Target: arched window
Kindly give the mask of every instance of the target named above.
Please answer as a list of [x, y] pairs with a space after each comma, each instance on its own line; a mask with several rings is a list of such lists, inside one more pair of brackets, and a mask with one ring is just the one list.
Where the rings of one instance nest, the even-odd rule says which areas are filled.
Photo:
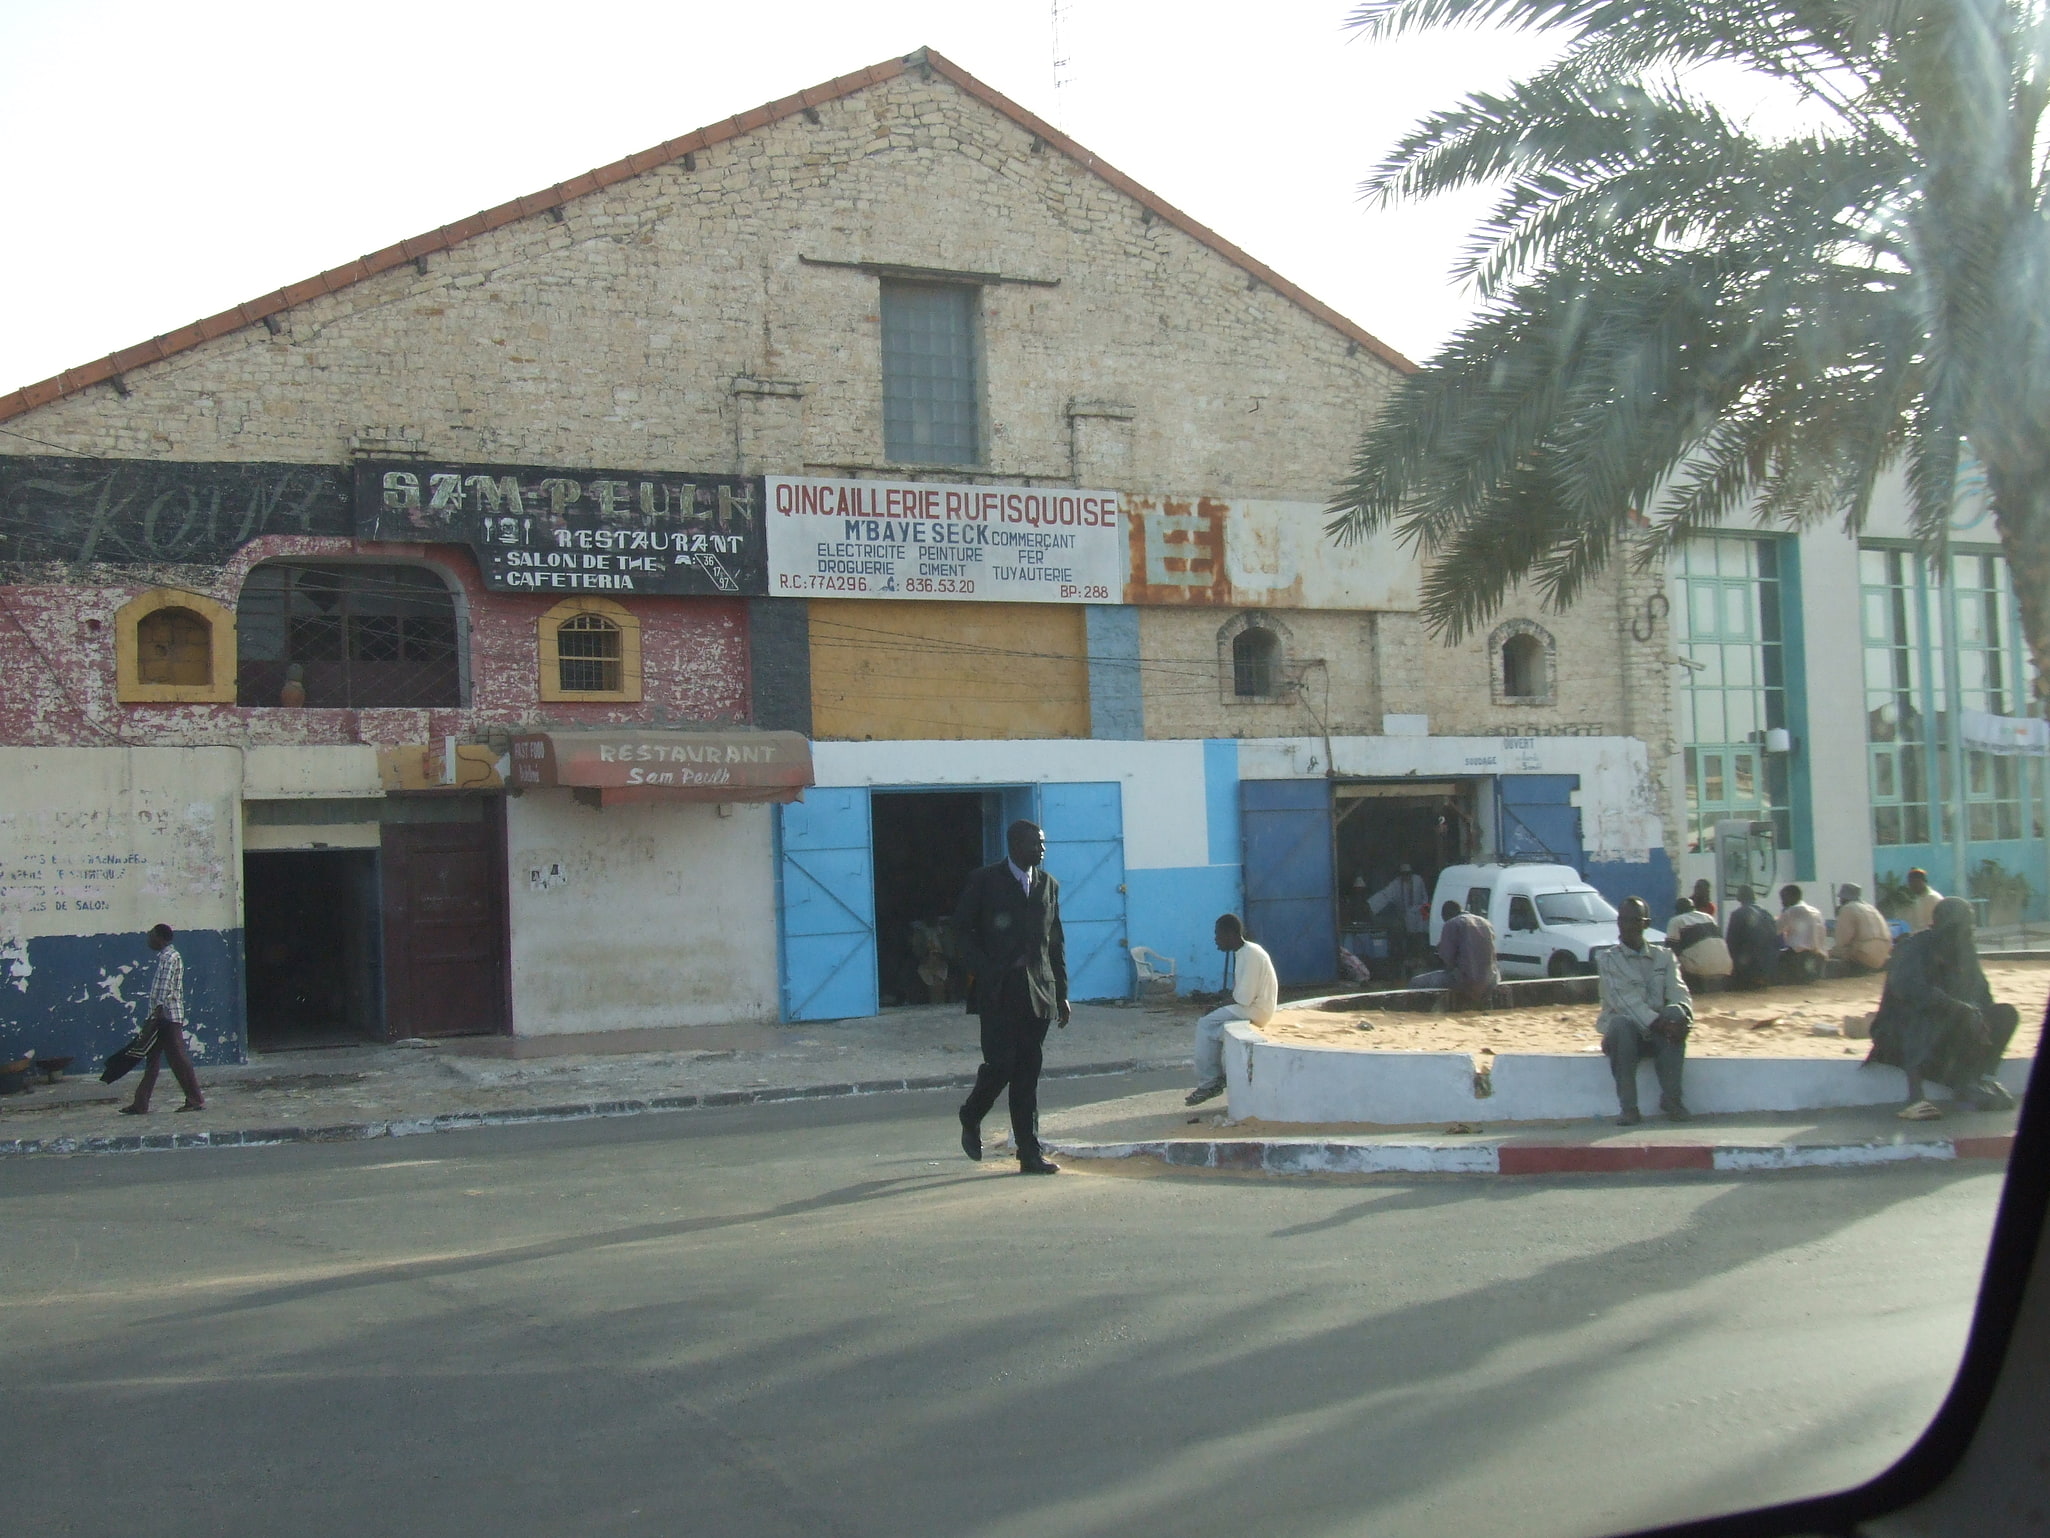
[[542, 616], [539, 626], [539, 698], [544, 702], [639, 702], [643, 696], [639, 621], [634, 614], [618, 602], [593, 596], [565, 600]]
[[138, 678], [143, 684], [204, 687], [212, 683], [212, 628], [210, 622], [188, 607], [166, 607], [153, 612], [139, 620], [136, 633]]
[[240, 659], [237, 674], [237, 702], [246, 706], [304, 706], [313, 708], [454, 707], [461, 704], [460, 664], [454, 595], [437, 573], [421, 566], [276, 562], [252, 568], [241, 592], [237, 612]]
[[1547, 693], [1545, 659], [1542, 643], [1534, 636], [1525, 634], [1511, 637], [1503, 646], [1504, 693], [1512, 697], [1529, 698]]
[[1515, 619], [1504, 622], [1489, 639], [1492, 693], [1496, 704], [1549, 705], [1556, 702], [1555, 670], [1556, 650], [1552, 636], [1542, 627], [1528, 620]]
[[1251, 626], [1241, 631], [1232, 641], [1233, 685], [1234, 694], [1243, 699], [1270, 699], [1279, 691], [1280, 640], [1274, 632], [1263, 627]]
[[154, 704], [228, 703], [234, 701], [235, 627], [233, 614], [222, 605], [197, 593], [159, 588], [136, 596], [116, 611], [114, 627], [117, 696], [123, 703]]

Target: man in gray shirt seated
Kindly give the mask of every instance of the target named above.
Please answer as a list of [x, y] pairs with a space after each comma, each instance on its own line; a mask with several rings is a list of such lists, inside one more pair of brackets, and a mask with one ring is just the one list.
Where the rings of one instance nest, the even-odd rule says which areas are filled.
[[1449, 989], [1449, 1006], [1455, 1010], [1488, 1008], [1492, 1003], [1499, 980], [1495, 933], [1486, 918], [1463, 911], [1456, 900], [1446, 900], [1440, 909], [1443, 925], [1437, 947], [1445, 969], [1418, 974], [1409, 981], [1413, 989]]
[[1677, 959], [1668, 947], [1648, 945], [1644, 938], [1649, 919], [1648, 907], [1641, 898], [1629, 897], [1619, 907], [1616, 921], [1621, 943], [1597, 952], [1601, 1007], [1597, 1023], [1605, 1053], [1609, 1056], [1621, 1112], [1617, 1125], [1636, 1125], [1643, 1119], [1638, 1103], [1637, 1067], [1642, 1056], [1651, 1056], [1661, 1093], [1661, 1109], [1674, 1121], [1690, 1118], [1681, 1094], [1685, 1044], [1692, 1018], [1691, 997], [1680, 975]]

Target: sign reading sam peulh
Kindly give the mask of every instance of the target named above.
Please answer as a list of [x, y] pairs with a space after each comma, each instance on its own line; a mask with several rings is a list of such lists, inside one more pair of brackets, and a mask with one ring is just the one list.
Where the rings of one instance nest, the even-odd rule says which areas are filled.
[[531, 733], [514, 736], [511, 751], [511, 782], [520, 789], [564, 787], [598, 793], [603, 805], [634, 801], [788, 802], [814, 782], [809, 742], [800, 734], [788, 732], [720, 731], [683, 732], [625, 728], [605, 731]]
[[467, 544], [475, 550], [488, 587], [495, 591], [747, 596], [766, 593], [761, 481], [753, 478], [668, 472], [586, 470], [406, 461], [361, 461], [355, 468], [356, 535], [361, 539]]

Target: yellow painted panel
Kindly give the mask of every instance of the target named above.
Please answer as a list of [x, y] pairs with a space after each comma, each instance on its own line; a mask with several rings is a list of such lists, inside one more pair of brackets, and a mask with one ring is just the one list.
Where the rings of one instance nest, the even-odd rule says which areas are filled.
[[809, 603], [814, 736], [820, 739], [865, 740], [1084, 738], [1090, 733], [1084, 609], [1067, 605], [814, 600]]

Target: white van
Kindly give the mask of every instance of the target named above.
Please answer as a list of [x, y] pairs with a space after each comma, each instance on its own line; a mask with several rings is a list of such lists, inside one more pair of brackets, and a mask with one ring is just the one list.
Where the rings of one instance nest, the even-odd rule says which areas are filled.
[[[1443, 930], [1442, 907], [1448, 900], [1487, 918], [1495, 930], [1499, 969], [1503, 978], [1561, 976], [1592, 972], [1594, 951], [1619, 943], [1615, 909], [1571, 867], [1555, 864], [1455, 865], [1440, 872], [1431, 903], [1429, 936], [1434, 946]], [[1663, 942], [1662, 931], [1647, 929], [1647, 940]]]

